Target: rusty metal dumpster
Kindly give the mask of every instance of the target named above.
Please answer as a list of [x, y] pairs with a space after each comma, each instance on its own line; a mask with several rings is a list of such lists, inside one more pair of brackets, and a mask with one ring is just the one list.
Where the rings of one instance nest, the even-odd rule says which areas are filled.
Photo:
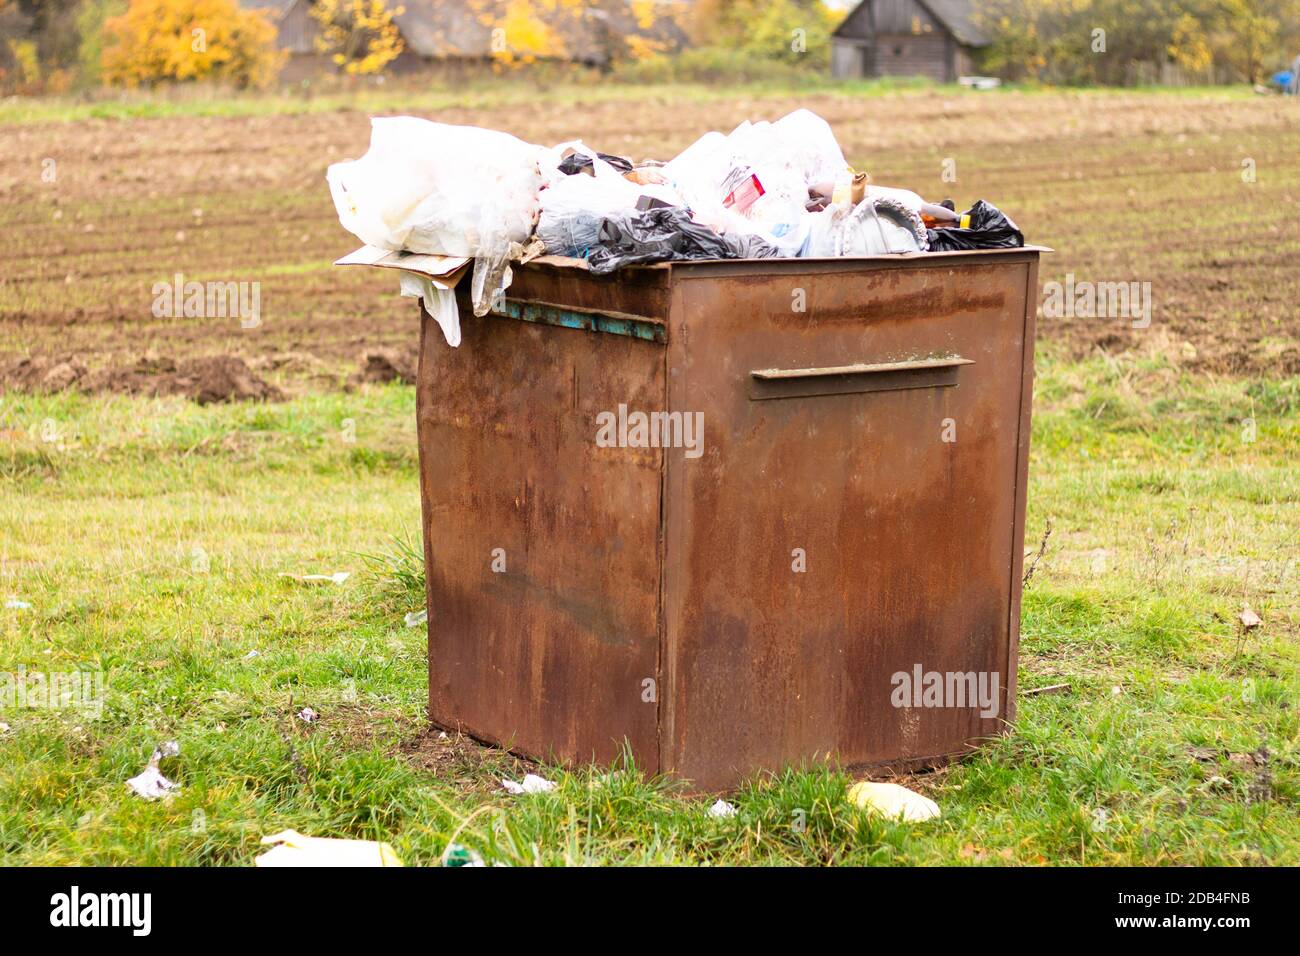
[[1014, 715], [1038, 248], [1024, 249], [882, 257], [665, 263], [598, 278], [575, 260], [541, 259], [520, 268], [499, 312], [477, 320], [462, 301], [463, 344], [449, 349], [433, 320], [424, 315], [417, 395], [429, 631], [429, 711], [432, 722], [540, 759], [610, 762], [627, 746], [642, 770], [677, 775], [698, 790], [723, 790], [760, 771], [828, 761], [847, 769], [884, 765], [909, 768], [942, 763], [1002, 730]]

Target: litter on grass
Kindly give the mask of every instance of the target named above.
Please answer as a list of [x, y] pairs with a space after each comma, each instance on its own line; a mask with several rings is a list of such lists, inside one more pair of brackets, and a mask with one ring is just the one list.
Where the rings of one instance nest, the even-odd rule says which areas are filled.
[[398, 270], [401, 294], [420, 298], [452, 347], [462, 340], [455, 288], [469, 274], [469, 298], [477, 317], [499, 308], [512, 279], [511, 265], [543, 254], [581, 260], [592, 272], [607, 273], [635, 265], [674, 260], [898, 255], [1023, 246], [1024, 236], [1008, 215], [981, 199], [961, 213], [952, 199], [930, 202], [914, 191], [874, 184], [868, 174], [849, 165], [827, 121], [806, 109], [799, 109], [774, 121], [743, 122], [729, 133], [707, 132], [668, 163], [610, 155], [573, 141], [550, 147], [527, 143], [503, 132], [434, 122], [407, 116], [372, 119], [370, 147], [360, 159], [330, 165], [326, 177], [341, 224], [366, 245], [335, 263]]
[[858, 807], [901, 822], [921, 822], [941, 816], [941, 811], [937, 804], [929, 798], [896, 784], [865, 781], [852, 785], [847, 794], [848, 801]]
[[179, 791], [180, 786], [163, 775], [160, 770], [160, 764], [163, 759], [178, 756], [180, 751], [179, 745], [174, 741], [167, 741], [158, 745], [153, 752], [147, 765], [140, 774], [126, 781], [127, 787], [143, 798], [153, 800], [172, 796]]
[[5, 601], [5, 608], [13, 610], [25, 610], [29, 609], [33, 606], [28, 602], [16, 599], [10, 599]]
[[442, 859], [442, 866], [447, 867], [487, 867], [481, 855], [475, 851], [457, 843], [450, 843], [447, 848]]
[[707, 815], [712, 818], [727, 818], [734, 817], [737, 813], [736, 807], [725, 800], [719, 799], [707, 810]]
[[502, 784], [505, 790], [514, 795], [544, 793], [553, 791], [558, 787], [556, 783], [534, 774], [527, 774], [520, 783], [507, 779], [502, 779]]
[[299, 719], [306, 723], [313, 723], [319, 720], [319, 714], [310, 707], [304, 707], [297, 715]]
[[404, 617], [405, 626], [409, 628], [418, 626], [427, 622], [427, 609], [416, 612], [409, 612]]
[[321, 574], [312, 574], [298, 575], [285, 573], [280, 576], [306, 584], [329, 584], [341, 585], [350, 578], [350, 572], [337, 572], [329, 575]]
[[255, 858], [255, 865], [259, 867], [403, 867], [403, 863], [388, 843], [359, 840], [309, 837], [290, 829], [261, 839], [262, 845], [274, 845], [271, 849]]

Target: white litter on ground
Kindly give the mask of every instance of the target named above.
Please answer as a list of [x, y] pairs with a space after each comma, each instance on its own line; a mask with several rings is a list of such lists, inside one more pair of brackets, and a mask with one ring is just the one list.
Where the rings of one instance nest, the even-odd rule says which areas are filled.
[[372, 841], [308, 837], [290, 829], [261, 839], [262, 845], [274, 845], [272, 849], [255, 858], [255, 865], [259, 867], [400, 867], [405, 866], [389, 844]]
[[409, 612], [404, 617], [405, 626], [409, 628], [418, 626], [427, 622], [427, 609], [416, 612]]
[[941, 816], [941, 811], [937, 804], [929, 798], [896, 784], [865, 781], [853, 785], [848, 792], [848, 800], [856, 806], [902, 822], [920, 822]]
[[707, 810], [707, 815], [712, 818], [727, 818], [734, 817], [737, 813], [736, 807], [725, 800], [719, 799]]
[[502, 785], [508, 792], [514, 795], [544, 793], [553, 791], [558, 787], [556, 783], [534, 774], [526, 774], [521, 783], [502, 778]]
[[138, 776], [126, 780], [126, 785], [140, 797], [151, 800], [169, 797], [180, 791], [179, 785], [163, 776], [158, 767], [162, 759], [179, 755], [179, 745], [174, 741], [168, 741], [160, 744], [154, 751], [145, 769]]
[[16, 599], [10, 599], [5, 601], [5, 608], [13, 610], [25, 610], [29, 609], [33, 606], [28, 602]]
[[337, 572], [329, 575], [321, 574], [314, 574], [298, 575], [285, 573], [280, 576], [308, 584], [320, 584], [331, 583], [339, 586], [350, 578], [350, 572]]

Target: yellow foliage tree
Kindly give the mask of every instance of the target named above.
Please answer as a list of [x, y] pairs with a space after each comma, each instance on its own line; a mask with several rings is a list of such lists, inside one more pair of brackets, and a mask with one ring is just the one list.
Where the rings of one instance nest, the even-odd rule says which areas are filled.
[[1200, 73], [1210, 68], [1214, 60], [1214, 53], [1205, 27], [1201, 20], [1190, 14], [1182, 14], [1174, 24], [1168, 51], [1173, 61], [1183, 68], [1194, 73]]
[[350, 75], [366, 75], [379, 73], [404, 50], [404, 42], [393, 18], [406, 12], [402, 6], [391, 7], [383, 0], [320, 0], [311, 8], [311, 15], [320, 25], [320, 33], [315, 42], [316, 48], [331, 57], [332, 61]]
[[688, 21], [692, 37], [699, 46], [743, 52], [760, 58], [801, 62], [811, 54], [813, 59], [829, 57], [830, 34], [843, 15], [819, 0], [695, 0]]
[[490, 19], [493, 32], [490, 48], [492, 59], [499, 64], [509, 66], [533, 63], [540, 59], [563, 58], [568, 54], [566, 39], [566, 18], [576, 22], [584, 16], [586, 4], [581, 0], [508, 0], [498, 16]]
[[276, 28], [261, 12], [241, 10], [235, 0], [131, 0], [125, 14], [106, 20], [104, 31], [105, 43], [102, 56], [103, 82], [131, 87], [171, 80], [219, 79], [243, 86], [264, 86], [274, 78], [282, 59], [274, 47]]
[[489, 51], [495, 67], [499, 69], [520, 67], [546, 60], [571, 60], [608, 65], [615, 62], [648, 58], [667, 51], [671, 45], [668, 32], [661, 28], [675, 22], [675, 4], [669, 0], [467, 0], [467, 7], [490, 32]]

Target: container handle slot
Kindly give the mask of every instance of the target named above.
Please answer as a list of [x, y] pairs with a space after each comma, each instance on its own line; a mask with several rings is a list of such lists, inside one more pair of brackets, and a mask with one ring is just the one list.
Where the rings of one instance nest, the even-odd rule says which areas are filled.
[[972, 360], [957, 355], [883, 363], [863, 363], [850, 365], [791, 369], [760, 369], [751, 371], [749, 394], [750, 400], [759, 400], [954, 386], [958, 384], [958, 373], [961, 367], [974, 364]]

